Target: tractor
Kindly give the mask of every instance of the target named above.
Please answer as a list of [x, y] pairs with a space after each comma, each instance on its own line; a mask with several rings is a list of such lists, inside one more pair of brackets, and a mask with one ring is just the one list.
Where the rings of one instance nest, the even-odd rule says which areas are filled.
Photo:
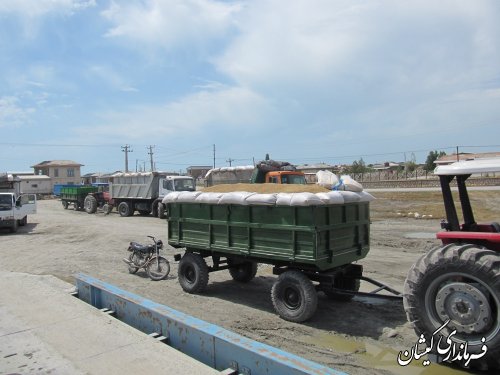
[[[463, 358], [455, 356], [457, 363], [463, 366], [492, 371], [500, 368], [500, 228], [499, 222], [479, 223], [475, 219], [465, 181], [473, 174], [496, 173], [500, 172], [500, 158], [456, 162], [450, 165], [438, 166], [434, 173], [439, 176], [446, 216], [441, 225], [443, 230], [435, 235], [443, 244], [425, 254], [410, 268], [404, 287], [403, 302], [408, 319], [418, 336], [438, 340], [438, 331], [440, 345], [446, 347], [448, 342], [453, 349], [461, 352]], [[430, 352], [432, 360], [450, 362], [436, 344]], [[463, 218], [463, 223], [459, 222], [454, 199], [457, 195], [451, 190], [455, 183]], [[481, 360], [469, 361], [466, 355], [482, 356]]]

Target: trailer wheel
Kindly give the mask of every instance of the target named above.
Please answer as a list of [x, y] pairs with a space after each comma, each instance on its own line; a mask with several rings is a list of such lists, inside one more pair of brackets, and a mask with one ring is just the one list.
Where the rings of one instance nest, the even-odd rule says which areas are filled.
[[238, 264], [232, 265], [233, 261], [230, 259], [228, 259], [228, 263], [230, 267], [229, 272], [233, 280], [244, 283], [251, 281], [255, 276], [257, 272], [257, 268], [258, 264], [256, 262], [246, 261]]
[[[343, 277], [339, 276], [334, 279], [334, 288], [357, 292], [360, 288], [360, 280], [358, 279]], [[330, 298], [339, 301], [347, 301], [345, 302], [351, 301], [354, 297], [354, 295], [338, 293], [338, 292], [326, 290], [322, 291]]]
[[204, 259], [200, 255], [192, 253], [186, 253], [181, 259], [178, 266], [178, 279], [181, 286], [184, 291], [190, 293], [198, 293], [203, 291], [207, 286], [209, 277], [208, 272], [208, 267]]
[[93, 214], [94, 213], [97, 211], [97, 201], [95, 197], [91, 195], [87, 195], [84, 201], [84, 207], [85, 211], [89, 214]]
[[120, 215], [120, 216], [125, 217], [131, 216], [131, 209], [128, 203], [126, 202], [121, 202], [118, 206], [118, 211]]
[[62, 203], [62, 205], [64, 209], [68, 209], [69, 204], [68, 203], [67, 201], [63, 200]]
[[457, 347], [467, 342], [467, 353], [482, 353], [483, 344], [487, 346], [487, 352], [480, 361], [471, 361], [469, 366], [481, 366], [482, 370], [486, 365], [490, 370], [500, 368], [500, 256], [496, 252], [470, 244], [463, 245], [451, 244], [441, 248], [437, 248], [424, 255], [410, 268], [404, 287], [404, 307], [408, 318], [418, 335], [424, 334], [428, 339], [450, 319], [448, 324], [437, 335], [452, 340]]
[[315, 312], [317, 308], [317, 293], [313, 284], [304, 274], [299, 271], [291, 270], [285, 272], [280, 275], [277, 281], [272, 287], [271, 294], [273, 305], [276, 311], [283, 319], [294, 322], [302, 322], [308, 320]]

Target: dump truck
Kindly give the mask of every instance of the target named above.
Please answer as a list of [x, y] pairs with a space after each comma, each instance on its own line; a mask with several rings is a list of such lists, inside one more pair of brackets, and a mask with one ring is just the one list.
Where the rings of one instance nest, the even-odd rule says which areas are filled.
[[29, 214], [36, 214], [36, 194], [22, 194], [21, 189], [21, 180], [11, 174], [4, 173], [0, 175], [0, 228], [9, 228], [12, 233], [17, 232], [19, 226], [23, 226], [27, 224]]
[[136, 210], [142, 215], [148, 215], [152, 213], [155, 216], [164, 217], [164, 207], [161, 201], [167, 193], [174, 191], [195, 191], [195, 186], [194, 179], [189, 176], [176, 176], [163, 172], [139, 172], [137, 173], [120, 173], [112, 175], [109, 185], [109, 197], [112, 204], [111, 208], [116, 207], [120, 216], [125, 217], [133, 215]]
[[[353, 263], [365, 257], [369, 250], [370, 228], [369, 202], [373, 197], [368, 193], [332, 192], [321, 195], [309, 193], [287, 194], [259, 194], [247, 192], [217, 193], [204, 192], [168, 194], [163, 201], [167, 205], [168, 243], [175, 248], [186, 249], [182, 257], [178, 254], [178, 279], [183, 290], [189, 293], [201, 293], [208, 284], [209, 273], [221, 270], [228, 270], [232, 278], [239, 282], [248, 282], [256, 276], [258, 262], [274, 265], [273, 273], [280, 276], [272, 289], [271, 295], [274, 308], [282, 318], [295, 322], [305, 321], [313, 315], [317, 307], [317, 290], [332, 298], [348, 300], [354, 295], [343, 292], [359, 290], [362, 266]], [[210, 266], [206, 263], [206, 258], [211, 258]]]
[[205, 186], [208, 187], [220, 184], [251, 183], [264, 183], [287, 184], [306, 184], [305, 173], [296, 170], [295, 166], [291, 165], [290, 163], [271, 160], [267, 160], [259, 162], [255, 165], [216, 168], [209, 170], [205, 176]]

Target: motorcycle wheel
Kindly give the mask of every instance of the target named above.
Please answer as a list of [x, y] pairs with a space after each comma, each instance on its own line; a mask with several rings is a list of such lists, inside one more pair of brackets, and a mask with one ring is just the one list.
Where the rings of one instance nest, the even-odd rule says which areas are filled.
[[147, 267], [146, 271], [148, 275], [153, 281], [157, 281], [165, 279], [168, 275], [170, 271], [170, 267], [169, 263], [167, 259], [163, 257], [158, 257], [158, 265], [157, 262], [157, 258], [153, 257], [149, 263]]
[[128, 264], [128, 272], [131, 274], [135, 274], [139, 269], [139, 267], [134, 267], [136, 266], [132, 265], [137, 263], [136, 259], [137, 257], [136, 253], [132, 252], [129, 257], [129, 261], [133, 263], [134, 264]]

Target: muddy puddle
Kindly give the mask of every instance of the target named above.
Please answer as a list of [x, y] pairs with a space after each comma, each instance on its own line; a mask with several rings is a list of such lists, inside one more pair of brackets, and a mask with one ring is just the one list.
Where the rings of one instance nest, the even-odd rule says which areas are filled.
[[[336, 353], [344, 353], [349, 356], [351, 356], [358, 365], [366, 368], [384, 370], [394, 374], [425, 375], [464, 375], [469, 373], [467, 372], [433, 363], [424, 367], [423, 362], [428, 358], [422, 357], [417, 361], [413, 361], [408, 365], [403, 367], [399, 365], [397, 360], [399, 352], [376, 344], [360, 341], [351, 340], [340, 336], [329, 334], [321, 334], [311, 337], [303, 337], [302, 340]], [[401, 348], [402, 352], [408, 348]]]

